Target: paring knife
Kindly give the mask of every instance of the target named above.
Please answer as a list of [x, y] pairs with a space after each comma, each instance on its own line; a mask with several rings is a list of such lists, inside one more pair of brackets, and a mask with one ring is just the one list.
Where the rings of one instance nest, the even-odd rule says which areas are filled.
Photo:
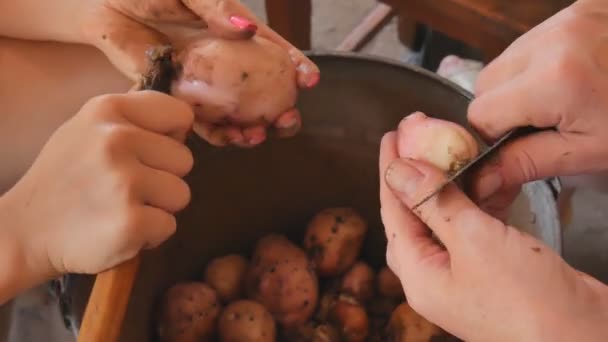
[[472, 160], [453, 174], [449, 176], [447, 180], [411, 208], [414, 210], [439, 193], [449, 184], [455, 181], [469, 170], [484, 160], [499, 148], [499, 147], [507, 142], [519, 137], [543, 131], [555, 130], [552, 128], [540, 128], [529, 126], [512, 129], [492, 145], [488, 147]]

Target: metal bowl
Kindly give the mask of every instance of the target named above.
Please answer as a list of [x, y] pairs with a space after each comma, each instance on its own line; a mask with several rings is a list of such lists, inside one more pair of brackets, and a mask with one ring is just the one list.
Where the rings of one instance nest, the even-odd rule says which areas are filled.
[[[386, 243], [379, 214], [378, 155], [380, 139], [385, 132], [393, 130], [404, 116], [415, 111], [422, 111], [435, 117], [451, 120], [467, 127], [466, 112], [472, 95], [450, 82], [424, 70], [383, 59], [356, 54], [314, 54], [310, 55], [322, 70], [322, 82], [313, 90], [303, 92], [299, 100], [304, 119], [304, 129], [296, 138], [270, 142], [251, 150], [213, 148], [199, 141], [190, 141], [195, 157], [195, 167], [187, 179], [192, 188], [192, 204], [178, 216], [178, 231], [168, 242], [158, 249], [145, 254], [123, 326], [121, 341], [153, 341], [153, 313], [158, 296], [169, 286], [180, 280], [201, 278], [205, 264], [212, 257], [233, 252], [250, 252], [257, 239], [268, 233], [280, 232], [300, 241], [306, 222], [318, 211], [326, 207], [353, 206], [369, 221], [371, 230], [364, 249], [365, 257], [373, 264], [380, 265], [384, 260]], [[546, 181], [528, 184], [519, 198], [511, 221], [542, 240], [561, 253], [561, 235], [553, 189]], [[66, 319], [77, 332], [92, 284], [93, 277], [71, 275], [64, 278], [61, 300]]]

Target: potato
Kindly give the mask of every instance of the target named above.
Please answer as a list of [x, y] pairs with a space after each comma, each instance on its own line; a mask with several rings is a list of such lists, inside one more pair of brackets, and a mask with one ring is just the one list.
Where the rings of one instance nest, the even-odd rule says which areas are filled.
[[248, 300], [240, 300], [231, 303], [224, 309], [219, 319], [219, 334], [221, 342], [274, 342], [276, 339], [276, 325], [274, 320], [268, 311], [260, 304], [256, 302]]
[[445, 334], [439, 327], [428, 321], [413, 310], [408, 304], [404, 302], [398, 306], [392, 314], [388, 326], [387, 333], [391, 342], [407, 342], [411, 341], [428, 342], [433, 341], [440, 337], [444, 336]]
[[369, 313], [371, 316], [382, 317], [386, 318], [387, 321], [394, 310], [402, 301], [393, 298], [383, 297], [375, 297], [369, 301], [368, 308]]
[[181, 71], [177, 80], [172, 87], [172, 94], [193, 105], [197, 119], [208, 123], [221, 124], [229, 123], [242, 127], [248, 127], [261, 124], [266, 125], [274, 122], [279, 115], [294, 107], [297, 97], [296, 69], [287, 50], [262, 37], [256, 36], [250, 39], [239, 40], [200, 36], [196, 37], [177, 54], [176, 58], [181, 64]]
[[158, 333], [160, 341], [167, 342], [190, 342], [213, 341], [215, 337], [217, 320], [220, 313], [221, 307], [218, 296], [214, 290], [206, 284], [197, 282], [187, 282], [185, 283], [179, 283], [171, 287], [164, 295], [161, 300], [158, 324]]
[[215, 289], [221, 300], [227, 303], [244, 297], [244, 284], [245, 276], [248, 265], [247, 259], [240, 255], [236, 254], [233, 254], [213, 259], [207, 266], [205, 273], [205, 282]]
[[251, 265], [247, 272], [246, 281], [246, 288], [248, 297], [264, 305], [278, 322], [285, 327], [291, 327], [303, 324], [310, 319], [316, 306], [318, 298], [318, 280], [311, 263], [307, 258], [305, 252], [283, 236], [274, 234], [261, 239], [256, 246], [253, 256]]
[[339, 300], [334, 304], [330, 313], [330, 322], [336, 326], [341, 336], [342, 341], [349, 342], [360, 342], [365, 341], [369, 333], [369, 319], [364, 307], [359, 304], [356, 300], [350, 300], [342, 295]]
[[317, 325], [312, 322], [307, 322], [306, 324], [291, 328], [283, 331], [283, 340], [291, 342], [340, 342], [340, 336], [337, 330], [334, 326], [325, 323]]
[[457, 171], [469, 161], [477, 156], [479, 152], [479, 145], [473, 136], [463, 127], [455, 123], [428, 117], [421, 112], [417, 112], [408, 116], [402, 120], [399, 126], [398, 153], [401, 158], [409, 158], [427, 162], [439, 168], [446, 173], [450, 174]]
[[340, 342], [340, 336], [338, 330], [333, 326], [329, 324], [319, 324], [315, 329], [313, 338], [313, 342]]
[[359, 301], [363, 303], [369, 300], [374, 294], [374, 289], [375, 285], [374, 280], [375, 275], [373, 269], [367, 264], [365, 262], [359, 261], [352, 266], [349, 271], [347, 271], [342, 279], [341, 292], [351, 295]]
[[315, 216], [308, 225], [304, 241], [304, 246], [309, 256], [313, 261], [315, 265], [317, 273], [321, 276], [331, 276], [340, 275], [353, 265], [360, 253], [361, 249], [367, 229], [367, 224], [359, 214], [350, 208], [330, 208], [322, 211]]
[[378, 291], [380, 295], [389, 298], [402, 299], [406, 298], [405, 297], [404, 291], [400, 280], [389, 267], [385, 266], [377, 273], [377, 285]]

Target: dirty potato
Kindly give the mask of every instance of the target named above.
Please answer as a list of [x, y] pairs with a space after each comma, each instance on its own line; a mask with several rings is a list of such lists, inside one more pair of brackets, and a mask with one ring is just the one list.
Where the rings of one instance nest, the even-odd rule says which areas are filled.
[[379, 294], [384, 297], [398, 299], [404, 299], [405, 297], [404, 291], [400, 280], [388, 266], [384, 266], [377, 274], [377, 286]]
[[261, 239], [256, 246], [251, 263], [246, 275], [246, 290], [249, 298], [263, 304], [280, 324], [286, 327], [291, 327], [303, 324], [309, 320], [313, 313], [318, 299], [318, 280], [313, 268], [304, 251], [291, 242], [284, 236], [274, 234]]
[[249, 300], [240, 300], [231, 303], [224, 309], [219, 319], [219, 332], [220, 342], [274, 342], [276, 339], [276, 325], [274, 320], [268, 311], [259, 303]]
[[342, 279], [341, 292], [351, 295], [359, 301], [363, 303], [367, 302], [374, 295], [375, 277], [373, 269], [365, 262], [359, 261], [352, 266], [344, 275]]
[[357, 301], [346, 296], [340, 296], [339, 300], [332, 307], [329, 318], [330, 322], [336, 326], [341, 336], [341, 341], [352, 342], [361, 342], [365, 341], [369, 334], [369, 320], [368, 315], [364, 307], [357, 302]]
[[367, 224], [361, 216], [351, 208], [330, 208], [322, 211], [315, 216], [308, 225], [304, 241], [304, 246], [309, 256], [313, 261], [317, 271], [320, 276], [333, 276], [341, 274], [354, 264], [356, 260], [359, 256], [367, 229]]
[[408, 304], [404, 302], [398, 306], [392, 314], [388, 325], [387, 334], [390, 342], [407, 342], [411, 341], [428, 342], [436, 340], [437, 338], [445, 336], [445, 333], [439, 327], [428, 321], [412, 309]]
[[213, 259], [207, 266], [205, 273], [205, 282], [215, 289], [221, 300], [225, 303], [227, 303], [244, 297], [244, 285], [245, 275], [248, 265], [247, 259], [240, 255], [236, 254], [232, 254]]
[[220, 313], [221, 307], [218, 296], [214, 290], [206, 284], [197, 282], [188, 282], [184, 283], [179, 283], [171, 287], [164, 295], [161, 300], [158, 323], [158, 335], [161, 342], [190, 342], [213, 341], [215, 337], [217, 320]]

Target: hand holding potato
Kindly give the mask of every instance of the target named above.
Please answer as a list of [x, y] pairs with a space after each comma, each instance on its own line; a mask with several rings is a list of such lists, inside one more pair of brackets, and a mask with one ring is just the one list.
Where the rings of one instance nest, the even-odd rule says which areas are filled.
[[474, 199], [490, 212], [499, 212], [511, 204], [516, 197], [522, 185], [528, 182], [558, 176], [592, 175], [608, 171], [608, 136], [604, 133], [608, 125], [608, 68], [608, 41], [604, 38], [608, 32], [608, 4], [601, 0], [583, 0], [576, 2], [519, 38], [501, 55], [487, 66], [478, 76], [475, 92], [476, 97], [469, 107], [468, 116], [470, 123], [489, 141], [494, 141], [511, 129], [522, 126], [551, 127], [557, 130], [537, 133], [514, 141], [503, 148], [494, 162], [480, 170], [473, 191]]
[[[151, 47], [169, 43], [181, 49], [190, 35], [203, 36], [224, 46], [216, 51], [220, 56], [209, 56], [210, 51], [184, 59], [181, 64], [187, 65], [192, 61], [203, 60], [196, 67], [196, 77], [179, 81], [175, 88], [176, 95], [192, 99], [192, 91], [196, 94], [197, 101], [190, 103], [206, 106], [199, 112], [203, 113], [210, 109], [208, 102], [214, 102], [213, 110], [222, 113], [222, 117], [211, 120], [206, 115], [197, 115], [195, 128], [197, 133], [211, 144], [219, 146], [234, 145], [245, 147], [255, 146], [265, 140], [267, 127], [275, 128], [279, 137], [293, 136], [299, 130], [301, 123], [300, 113], [294, 108], [296, 87], [307, 88], [315, 86], [319, 79], [319, 69], [305, 55], [255, 17], [250, 11], [237, 0], [214, 1], [210, 0], [95, 0], [85, 9], [82, 21], [82, 36], [84, 41], [101, 49], [124, 74], [135, 81], [146, 69], [146, 51]], [[242, 97], [262, 96], [269, 100], [283, 93], [286, 100], [268, 107], [263, 115], [257, 114], [259, 105], [251, 106], [249, 101], [234, 101]], [[242, 94], [235, 86], [225, 87], [230, 82], [259, 83], [261, 79], [265, 84], [264, 93]], [[287, 72], [278, 84], [263, 76], [265, 63], [277, 62], [286, 59], [288, 66], [274, 65], [274, 72]], [[221, 65], [224, 58], [241, 61], [233, 66], [234, 70], [227, 70]], [[253, 122], [238, 120], [233, 117], [251, 116], [250, 111], [258, 120]], [[250, 42], [255, 35], [256, 42], [260, 40], [267, 42], [261, 47]], [[271, 59], [265, 58], [259, 54], [265, 49], [270, 51]], [[248, 61], [248, 69], [236, 70], [240, 65]], [[233, 79], [230, 75], [238, 71], [238, 79]], [[218, 82], [226, 85], [217, 87]], [[192, 80], [198, 81], [193, 87]], [[241, 49], [234, 50], [235, 45]], [[259, 56], [254, 59], [251, 54]]]
[[[407, 159], [405, 155], [420, 155], [419, 144], [401, 145], [400, 141], [409, 132], [401, 130], [386, 135], [382, 141], [380, 162], [382, 218], [388, 240], [387, 263], [400, 279], [410, 306], [427, 319], [460, 338], [469, 341], [601, 341], [608, 333], [605, 323], [608, 318], [608, 287], [589, 276], [575, 270], [540, 241], [507, 225], [483, 212], [453, 184], [412, 212], [410, 208], [446, 179], [446, 173], [431, 162], [418, 159]], [[443, 245], [432, 238], [431, 231], [439, 238]], [[434, 135], [420, 138], [435, 139]], [[414, 126], [407, 129], [418, 129]]]
[[174, 233], [176, 226], [174, 214], [184, 208], [190, 201], [189, 187], [181, 178], [189, 172], [193, 162], [191, 152], [182, 142], [193, 121], [193, 112], [184, 103], [161, 93], [146, 91], [123, 95], [107, 95], [95, 98], [85, 104], [81, 111], [57, 130], [44, 147], [39, 156], [26, 174], [1, 200], [3, 212], [10, 213], [4, 221], [8, 233], [14, 234], [28, 261], [18, 273], [25, 273], [28, 267], [44, 278], [36, 281], [42, 281], [63, 273], [99, 273], [133, 257], [142, 249], [155, 247]]

